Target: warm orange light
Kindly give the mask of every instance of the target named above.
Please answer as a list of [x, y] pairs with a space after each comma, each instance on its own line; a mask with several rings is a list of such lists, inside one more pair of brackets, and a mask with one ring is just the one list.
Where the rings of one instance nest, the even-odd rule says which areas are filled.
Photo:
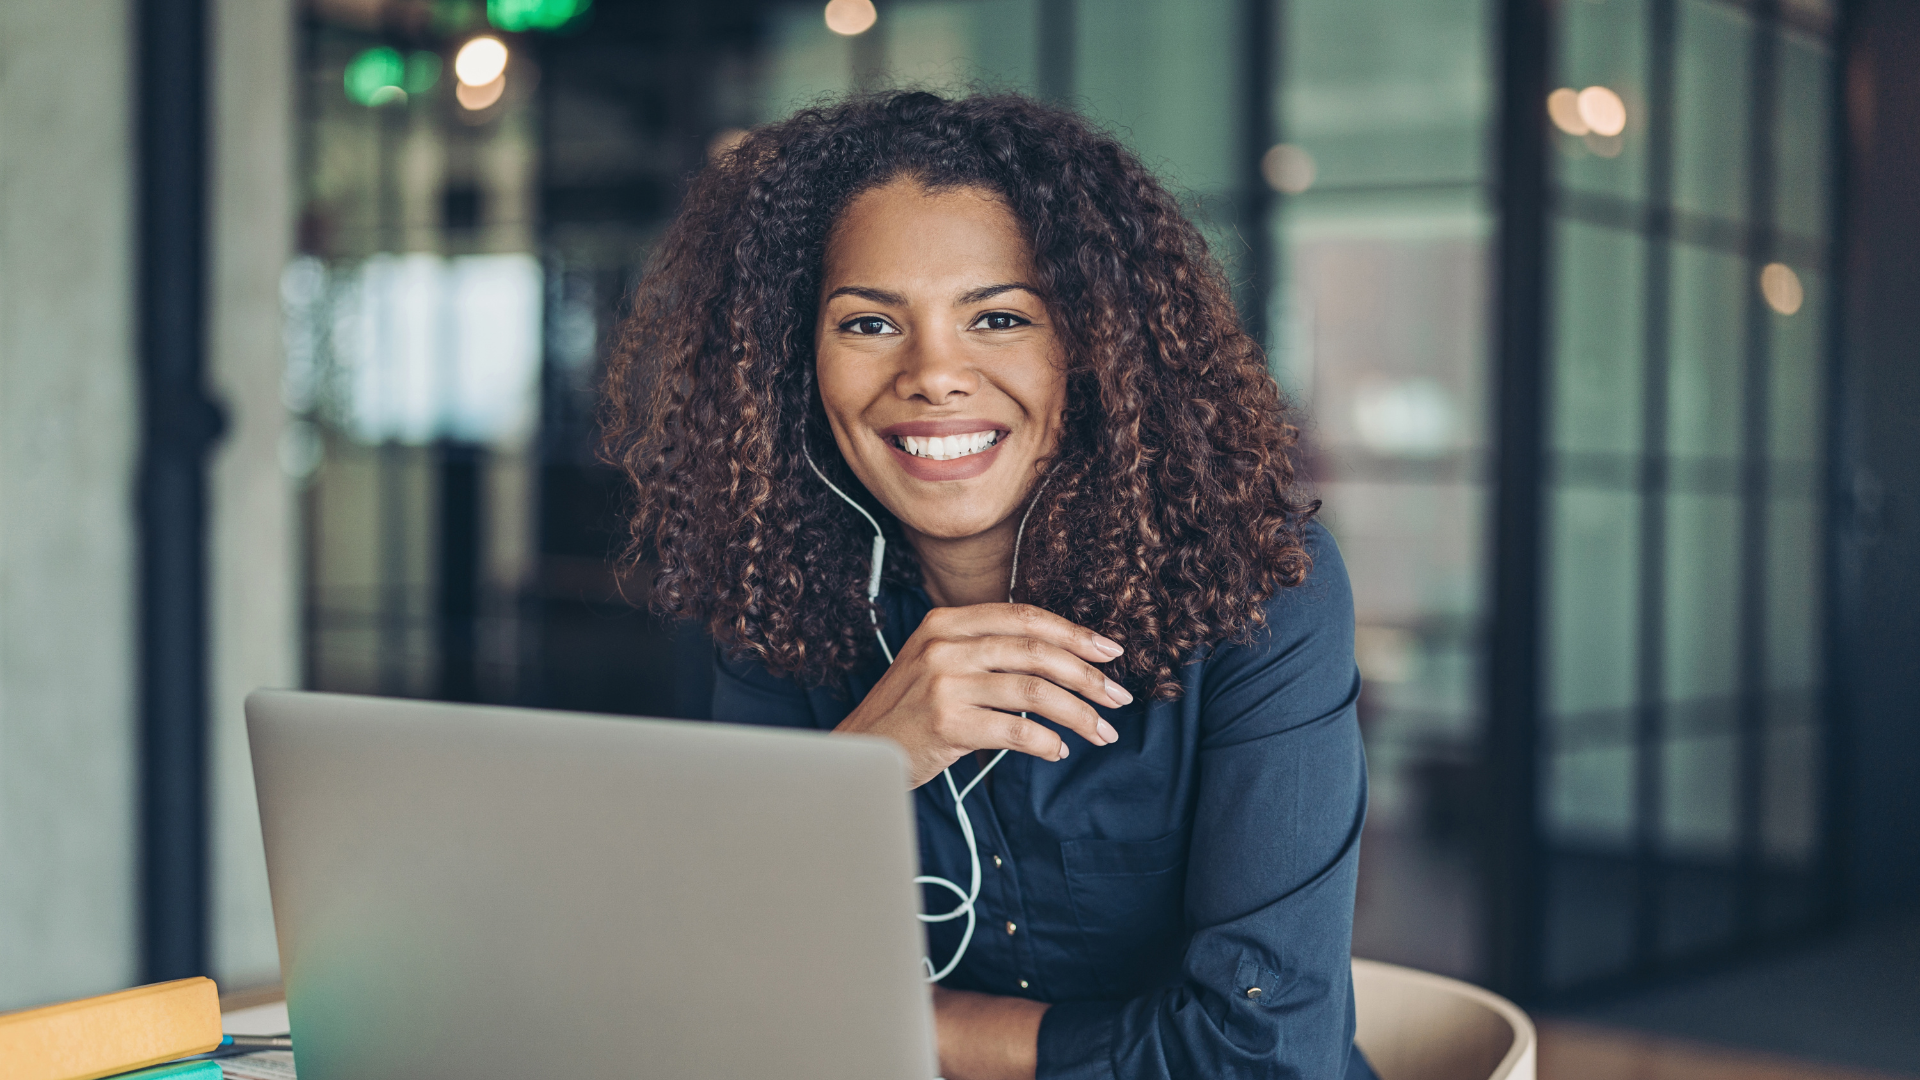
[[486, 84], [472, 85], [462, 81], [457, 83], [455, 91], [456, 99], [463, 108], [472, 111], [483, 110], [493, 105], [502, 97], [506, 83], [505, 77], [502, 73]]
[[454, 63], [455, 74], [459, 83], [472, 87], [486, 86], [502, 76], [507, 66], [509, 56], [507, 48], [499, 39], [487, 35], [469, 40], [457, 53]]
[[872, 0], [830, 0], [825, 9], [824, 16], [827, 27], [834, 32], [846, 36], [858, 35], [871, 28], [877, 22], [877, 11]]
[[1804, 301], [1804, 288], [1796, 273], [1784, 263], [1775, 262], [1766, 265], [1761, 271], [1759, 281], [1761, 292], [1769, 307], [1783, 315], [1793, 315], [1800, 309]]
[[1625, 129], [1627, 118], [1627, 111], [1624, 103], [1617, 93], [1605, 86], [1590, 86], [1579, 92], [1576, 101], [1577, 112], [1580, 118], [1593, 133], [1605, 137], [1617, 136]]
[[1271, 147], [1261, 158], [1261, 173], [1270, 187], [1285, 194], [1298, 195], [1309, 189], [1317, 177], [1317, 164], [1310, 154], [1298, 146], [1283, 143]]
[[1552, 91], [1547, 100], [1548, 114], [1553, 124], [1568, 135], [1581, 136], [1588, 134], [1591, 128], [1580, 115], [1578, 103], [1579, 91], [1564, 87]]

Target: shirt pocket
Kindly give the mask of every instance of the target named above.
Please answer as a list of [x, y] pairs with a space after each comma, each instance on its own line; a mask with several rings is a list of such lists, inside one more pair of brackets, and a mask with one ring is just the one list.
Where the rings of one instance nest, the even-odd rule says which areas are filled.
[[1070, 902], [1082, 937], [1082, 963], [1094, 978], [1099, 996], [1128, 996], [1163, 982], [1177, 970], [1185, 946], [1184, 891], [1188, 851], [1187, 832], [1180, 830], [1152, 840], [1075, 839], [1062, 842], [1062, 852]]

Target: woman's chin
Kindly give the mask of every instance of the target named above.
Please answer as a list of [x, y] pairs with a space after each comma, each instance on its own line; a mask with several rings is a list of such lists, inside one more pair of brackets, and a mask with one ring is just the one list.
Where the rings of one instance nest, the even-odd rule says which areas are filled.
[[908, 532], [920, 539], [942, 543], [961, 542], [991, 533], [1002, 526], [1015, 509], [1002, 505], [1003, 500], [995, 499], [990, 506], [971, 500], [910, 500], [908, 505], [895, 509], [895, 515]]
[[913, 527], [909, 522], [908, 527], [916, 536], [918, 541], [940, 545], [959, 544], [981, 537], [993, 531], [994, 525], [973, 523], [953, 525], [941, 524], [929, 529], [920, 529]]

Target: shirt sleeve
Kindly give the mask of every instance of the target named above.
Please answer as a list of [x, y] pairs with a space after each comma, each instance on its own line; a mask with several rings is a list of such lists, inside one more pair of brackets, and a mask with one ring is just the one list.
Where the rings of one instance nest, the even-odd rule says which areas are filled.
[[716, 646], [713, 662], [714, 675], [711, 720], [722, 722], [811, 729], [815, 724], [810, 700], [805, 691], [793, 681], [774, 675], [752, 660], [731, 658], [724, 646]]
[[1038, 1076], [1044, 1080], [1141, 1080], [1183, 1077], [1334, 1078], [1348, 1074], [1354, 1054], [1350, 948], [1360, 835], [1366, 804], [1365, 768], [1356, 715], [1359, 680], [1353, 657], [1352, 599], [1344, 566], [1330, 537], [1315, 524], [1307, 537], [1314, 562], [1307, 582], [1281, 592], [1268, 606], [1268, 626], [1247, 644], [1223, 646], [1202, 662], [1200, 774], [1185, 893], [1190, 937], [1180, 981], [1126, 1001], [1057, 1003], [1042, 1018]]

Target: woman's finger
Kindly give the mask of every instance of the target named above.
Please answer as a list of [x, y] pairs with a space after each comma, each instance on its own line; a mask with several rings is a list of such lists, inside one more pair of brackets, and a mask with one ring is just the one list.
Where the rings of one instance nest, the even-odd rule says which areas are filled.
[[965, 740], [976, 748], [990, 750], [1009, 749], [1049, 761], [1061, 760], [1068, 756], [1069, 750], [1064, 740], [1055, 732], [1041, 724], [1016, 714], [985, 708], [975, 708], [963, 715], [971, 734]]
[[1119, 644], [1093, 631], [1034, 605], [1010, 603], [997, 603], [934, 609], [921, 624], [937, 636], [1001, 636], [1032, 637], [1062, 648], [1091, 663], [1105, 663], [1119, 657], [1123, 650]]
[[1095, 709], [1078, 697], [1045, 678], [1033, 675], [987, 672], [967, 677], [964, 697], [967, 704], [1010, 713], [1036, 713], [1072, 730], [1095, 745], [1107, 745], [1113, 741], [1111, 725], [1106, 725]]
[[972, 650], [972, 666], [990, 671], [1037, 675], [1093, 701], [1117, 708], [1131, 703], [1132, 695], [1098, 669], [1064, 648], [1034, 637], [997, 636], [963, 640], [963, 647]]

